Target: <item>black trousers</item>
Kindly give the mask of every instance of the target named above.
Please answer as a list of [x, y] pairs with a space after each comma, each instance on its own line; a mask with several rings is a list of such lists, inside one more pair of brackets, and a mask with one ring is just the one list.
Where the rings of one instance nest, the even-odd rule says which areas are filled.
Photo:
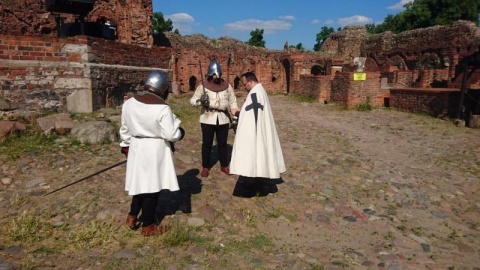
[[142, 223], [142, 227], [146, 227], [154, 224], [156, 220], [155, 216], [156, 208], [159, 192], [154, 193], [149, 193], [134, 195], [132, 199], [131, 204], [129, 215], [138, 216], [141, 210], [141, 216], [140, 220]]
[[202, 134], [202, 167], [206, 168], [210, 168], [210, 163], [211, 153], [214, 137], [216, 136], [219, 155], [219, 162], [222, 167], [227, 167], [229, 164], [227, 149], [227, 140], [228, 136], [229, 124], [219, 125], [217, 119], [217, 125], [201, 124]]

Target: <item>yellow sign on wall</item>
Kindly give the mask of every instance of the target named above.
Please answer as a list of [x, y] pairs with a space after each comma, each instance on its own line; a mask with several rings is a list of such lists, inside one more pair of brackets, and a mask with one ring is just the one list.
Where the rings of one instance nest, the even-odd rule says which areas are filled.
[[366, 80], [366, 73], [354, 73], [354, 81], [361, 81]]

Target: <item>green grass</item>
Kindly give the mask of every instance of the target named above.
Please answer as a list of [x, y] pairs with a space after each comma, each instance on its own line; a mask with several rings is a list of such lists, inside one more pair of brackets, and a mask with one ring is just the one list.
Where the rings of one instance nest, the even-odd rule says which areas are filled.
[[289, 97], [299, 102], [314, 103], [318, 102], [317, 99], [309, 96], [303, 95], [289, 95]]
[[83, 224], [73, 227], [68, 237], [68, 242], [73, 245], [81, 249], [86, 250], [96, 246], [102, 246], [115, 240], [113, 237], [116, 230], [111, 223], [100, 222], [96, 221], [92, 221], [86, 225]]
[[12, 242], [35, 243], [41, 241], [48, 238], [52, 233], [52, 227], [49, 223], [44, 222], [36, 216], [24, 213], [17, 218], [12, 220], [11, 226], [7, 226], [3, 228], [1, 234], [5, 236], [8, 242]]
[[51, 150], [52, 147], [55, 143], [55, 139], [59, 136], [53, 135], [48, 136], [38, 131], [28, 131], [28, 130], [23, 133], [18, 133], [11, 136], [4, 141], [0, 142], [0, 152], [6, 156], [10, 159], [15, 160], [23, 156], [30, 155], [37, 155]]

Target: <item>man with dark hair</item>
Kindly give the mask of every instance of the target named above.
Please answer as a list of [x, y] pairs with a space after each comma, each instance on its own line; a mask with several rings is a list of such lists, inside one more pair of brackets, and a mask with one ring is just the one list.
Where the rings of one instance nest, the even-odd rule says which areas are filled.
[[235, 138], [230, 166], [230, 173], [238, 175], [253, 178], [260, 186], [262, 179], [276, 179], [280, 178], [280, 174], [286, 171], [281, 147], [274, 120], [267, 93], [253, 72], [247, 72], [241, 75], [241, 82], [249, 92], [240, 111], [237, 129]]

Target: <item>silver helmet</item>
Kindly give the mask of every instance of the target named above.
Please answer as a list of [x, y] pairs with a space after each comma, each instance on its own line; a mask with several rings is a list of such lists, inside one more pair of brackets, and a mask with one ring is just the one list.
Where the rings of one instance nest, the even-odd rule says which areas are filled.
[[168, 83], [168, 80], [166, 75], [163, 71], [157, 70], [150, 72], [147, 77], [144, 84], [147, 89], [153, 92], [156, 91], [163, 91], [166, 87]]
[[219, 63], [215, 61], [212, 61], [209, 66], [207, 76], [209, 77], [214, 75], [214, 74], [219, 78], [220, 78], [222, 74], [221, 67]]

